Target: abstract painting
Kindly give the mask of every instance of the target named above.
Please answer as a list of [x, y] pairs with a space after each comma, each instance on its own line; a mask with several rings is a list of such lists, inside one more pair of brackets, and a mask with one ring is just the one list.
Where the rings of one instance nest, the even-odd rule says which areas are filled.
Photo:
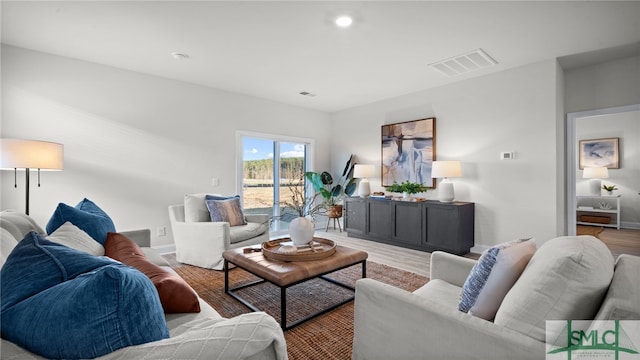
[[435, 118], [423, 119], [393, 124], [383, 125], [381, 129], [382, 151], [382, 164], [381, 168], [382, 186], [390, 186], [395, 182], [400, 183], [408, 181], [434, 187], [435, 181], [431, 177], [432, 162], [435, 158]]
[[617, 169], [620, 167], [619, 162], [619, 138], [614, 138], [579, 140], [579, 169], [584, 169], [584, 167], [605, 167], [609, 169]]

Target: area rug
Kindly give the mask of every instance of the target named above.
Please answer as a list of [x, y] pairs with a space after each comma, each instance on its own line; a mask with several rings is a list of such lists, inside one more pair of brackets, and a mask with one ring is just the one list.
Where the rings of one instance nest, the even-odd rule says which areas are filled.
[[576, 234], [579, 235], [590, 235], [599, 238], [598, 236], [604, 229], [603, 227], [593, 226], [588, 226], [578, 225], [576, 229]]
[[[352, 349], [354, 305], [350, 302], [330, 312], [315, 318], [285, 332], [289, 359], [350, 359]], [[224, 293], [224, 272], [212, 270], [186, 265], [174, 268], [194, 289], [200, 296], [224, 317], [231, 317], [250, 312], [245, 306]], [[287, 319], [289, 323], [312, 313], [319, 308], [337, 303], [354, 293], [322, 280], [316, 279], [292, 287], [287, 290]], [[408, 291], [413, 291], [426, 283], [429, 278], [380, 264], [367, 261], [367, 277], [401, 288]], [[280, 321], [280, 293], [278, 288], [270, 284], [266, 283], [241, 290], [240, 295]], [[330, 277], [354, 286], [356, 280], [361, 278], [361, 267], [357, 265], [331, 274]], [[238, 268], [230, 270], [230, 281], [232, 286], [256, 280], [256, 277]]]

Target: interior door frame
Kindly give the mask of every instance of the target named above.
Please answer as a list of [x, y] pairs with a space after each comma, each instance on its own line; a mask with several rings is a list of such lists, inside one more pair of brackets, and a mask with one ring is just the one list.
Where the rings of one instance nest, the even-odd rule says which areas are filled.
[[566, 192], [567, 198], [567, 230], [569, 236], [576, 236], [576, 223], [577, 219], [576, 212], [577, 203], [576, 196], [576, 171], [577, 167], [576, 152], [578, 141], [576, 137], [576, 122], [581, 118], [620, 113], [638, 111], [640, 111], [640, 104], [604, 108], [578, 112], [567, 113], [566, 150], [566, 154], [567, 174], [566, 172], [567, 186]]

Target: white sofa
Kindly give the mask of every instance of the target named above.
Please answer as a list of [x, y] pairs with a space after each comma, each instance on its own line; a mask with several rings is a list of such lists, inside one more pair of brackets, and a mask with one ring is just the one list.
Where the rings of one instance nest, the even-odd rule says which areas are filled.
[[[495, 321], [489, 321], [458, 311], [458, 305], [462, 287], [476, 261], [442, 252], [432, 253], [430, 280], [426, 285], [412, 293], [371, 279], [362, 279], [356, 282], [353, 359], [502, 359], [545, 359], [545, 320], [589, 319], [608, 320], [640, 320], [640, 257], [622, 255], [614, 262], [610, 252], [597, 238], [589, 237], [564, 237], [551, 240], [539, 247], [522, 274], [501, 303]], [[561, 271], [562, 266], [558, 265], [563, 258], [576, 267], [569, 271]], [[562, 243], [569, 244], [568, 250]]]
[[[211, 269], [222, 270], [223, 262], [222, 253], [230, 249], [261, 244], [269, 240], [268, 223], [269, 219], [267, 215], [255, 214], [245, 214], [247, 225], [235, 226], [231, 227], [228, 222], [213, 222], [209, 221], [185, 222], [185, 205], [171, 205], [168, 209], [173, 237], [176, 249], [176, 258], [179, 262]], [[204, 194], [202, 194], [202, 202], [204, 207]]]
[[[123, 348], [99, 358], [102, 359], [167, 359], [171, 358], [190, 359], [287, 359], [286, 345], [283, 333], [275, 319], [262, 312], [250, 313], [227, 319], [223, 318], [209, 305], [199, 298], [201, 313], [189, 313], [164, 314], [171, 338], [145, 344]], [[0, 236], [2, 265], [13, 248], [30, 230], [44, 235], [43, 229], [31, 218], [17, 211], [8, 210], [0, 212]], [[152, 249], [148, 247], [150, 242], [150, 232], [146, 230], [122, 233], [142, 247], [149, 261], [172, 271], [168, 263]], [[42, 358], [2, 338], [0, 350], [2, 359], [42, 359]]]

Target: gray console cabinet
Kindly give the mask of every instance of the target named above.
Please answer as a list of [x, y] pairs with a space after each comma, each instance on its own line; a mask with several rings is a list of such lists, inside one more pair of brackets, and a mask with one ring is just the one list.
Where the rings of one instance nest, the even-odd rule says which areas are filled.
[[437, 201], [411, 202], [353, 197], [346, 200], [345, 228], [349, 236], [371, 240], [424, 251], [441, 250], [456, 254], [466, 254], [474, 244], [474, 203], [463, 202], [443, 203]]

